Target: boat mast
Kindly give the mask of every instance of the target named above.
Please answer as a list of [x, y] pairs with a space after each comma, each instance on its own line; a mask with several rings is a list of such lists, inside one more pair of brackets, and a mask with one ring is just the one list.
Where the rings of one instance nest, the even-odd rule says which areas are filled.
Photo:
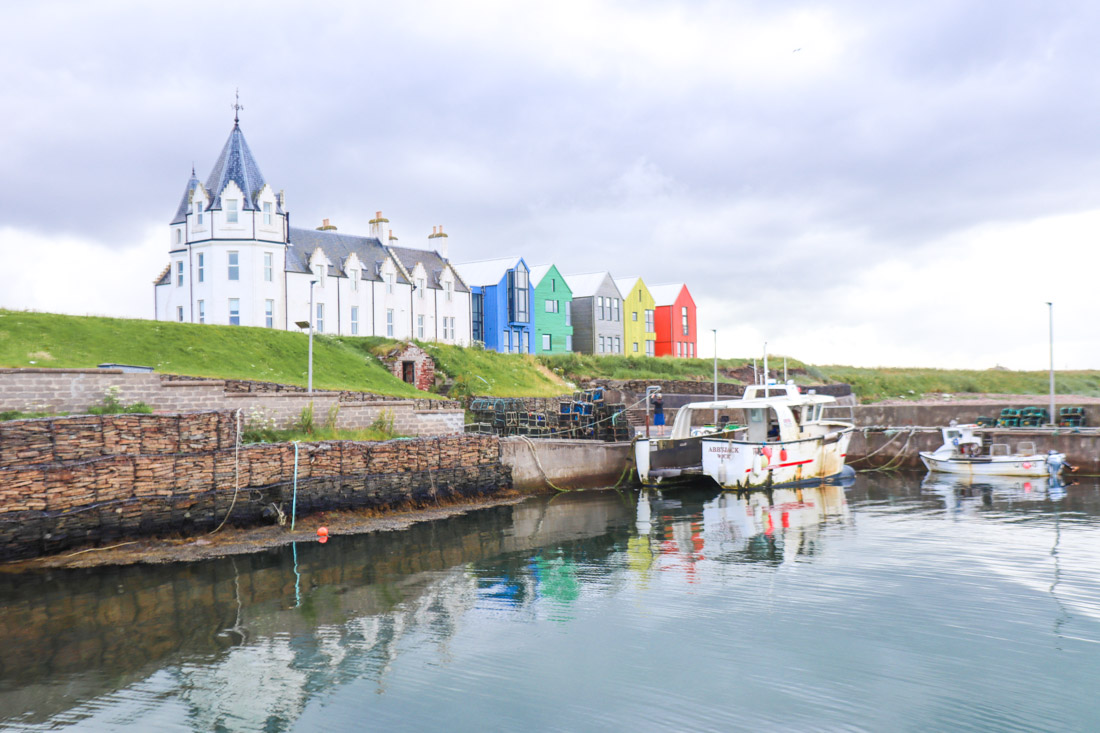
[[1049, 314], [1049, 337], [1050, 359], [1049, 384], [1050, 388], [1050, 409], [1049, 418], [1052, 425], [1057, 425], [1057, 421], [1055, 413], [1055, 388], [1054, 365], [1053, 342], [1053, 307], [1052, 302], [1047, 302]]
[[763, 365], [763, 372], [764, 384], [767, 385], [769, 380], [768, 360], [767, 347], [767, 342], [764, 342]]

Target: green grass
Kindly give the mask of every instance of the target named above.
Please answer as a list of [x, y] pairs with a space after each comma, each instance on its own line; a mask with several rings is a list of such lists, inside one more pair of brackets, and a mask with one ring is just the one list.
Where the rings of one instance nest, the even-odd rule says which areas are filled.
[[450, 345], [434, 344], [421, 344], [433, 357], [436, 363], [436, 369], [456, 380], [456, 393], [481, 396], [554, 397], [570, 392], [571, 388], [559, 378], [547, 371], [534, 355], [503, 354], [478, 348], [464, 348]]
[[[204, 377], [266, 381], [305, 386], [307, 382], [307, 335], [261, 328], [189, 324], [100, 317], [84, 317], [0, 309], [0, 366], [90, 368], [106, 362], [151, 366], [159, 372]], [[319, 389], [354, 390], [406, 397], [431, 397], [394, 377], [379, 362], [354, 343], [363, 339], [344, 339], [321, 335], [314, 340], [314, 386]]]
[[[952, 370], [909, 368], [862, 368], [830, 365], [816, 368], [830, 381], [850, 383], [861, 401], [869, 402], [893, 398], [918, 399], [924, 394], [934, 393], [967, 394], [1047, 394], [1049, 390], [1049, 373], [993, 369], [985, 370]], [[1089, 396], [1100, 396], [1100, 371], [1062, 371], [1056, 373], [1056, 393]]]
[[0, 411], [0, 422], [7, 421], [27, 419], [38, 418], [63, 416], [69, 413], [35, 412], [25, 412], [14, 410], [9, 411]]
[[[600, 356], [573, 353], [561, 355], [544, 355], [538, 357], [541, 362], [555, 373], [573, 381], [592, 378], [685, 380], [710, 382], [713, 378], [714, 363], [712, 359], [693, 359], [668, 357]], [[741, 383], [727, 372], [748, 369], [751, 376], [752, 359], [731, 358], [718, 360], [719, 382]], [[788, 359], [788, 369], [806, 370], [808, 374], [792, 374], [791, 378], [799, 382], [820, 382], [822, 378], [812, 367], [793, 359]], [[771, 370], [782, 369], [782, 356], [768, 363]]]

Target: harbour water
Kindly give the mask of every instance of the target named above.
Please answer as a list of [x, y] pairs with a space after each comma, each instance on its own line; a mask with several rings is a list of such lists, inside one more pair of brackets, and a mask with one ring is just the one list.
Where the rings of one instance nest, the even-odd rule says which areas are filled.
[[1048, 731], [1095, 730], [1100, 715], [1100, 485], [1091, 479], [1065, 488], [1015, 479], [971, 486], [915, 474], [893, 476], [859, 475], [854, 486], [738, 494], [698, 488], [652, 493], [589, 492], [543, 497], [389, 533], [343, 537], [209, 562], [0, 576], [0, 730], [302, 730], [687, 730]]

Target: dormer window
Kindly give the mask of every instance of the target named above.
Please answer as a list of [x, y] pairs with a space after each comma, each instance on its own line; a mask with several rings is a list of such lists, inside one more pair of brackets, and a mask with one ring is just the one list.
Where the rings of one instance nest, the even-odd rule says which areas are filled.
[[321, 264], [316, 266], [315, 274], [317, 275], [318, 287], [324, 287], [325, 281], [326, 269], [325, 265]]
[[203, 226], [203, 210], [201, 202], [196, 202], [195, 207], [197, 218], [197, 226]]
[[226, 223], [238, 223], [238, 209], [237, 207], [238, 203], [236, 199], [228, 199], [225, 201], [226, 207]]
[[272, 204], [269, 202], [265, 202], [263, 205], [263, 223], [268, 226], [272, 225]]
[[386, 292], [391, 295], [394, 291], [395, 279], [395, 274], [391, 272], [392, 273], [386, 273]]
[[418, 297], [423, 300], [426, 287], [424, 278], [418, 278], [417, 281]]
[[452, 294], [453, 284], [451, 281], [447, 281], [444, 283], [445, 295], [445, 300], [449, 303], [452, 299]]
[[350, 285], [352, 291], [358, 291], [358, 283], [360, 276], [359, 271], [355, 269], [348, 270], [348, 274]]

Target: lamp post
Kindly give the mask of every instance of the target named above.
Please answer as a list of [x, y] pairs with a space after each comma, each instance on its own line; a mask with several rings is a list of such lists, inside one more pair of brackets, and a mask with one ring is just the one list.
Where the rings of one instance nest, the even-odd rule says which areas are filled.
[[[712, 329], [714, 340], [714, 370], [713, 374], [714, 384], [713, 383], [714, 401], [718, 402], [718, 368], [717, 345], [717, 329]], [[713, 418], [715, 428], [718, 428], [718, 409], [715, 407]]]
[[310, 280], [310, 292], [309, 317], [307, 321], [298, 321], [294, 323], [301, 329], [309, 328], [308, 355], [308, 393], [312, 394], [313, 390], [313, 349], [314, 319], [314, 294], [313, 287], [317, 284], [318, 280]]
[[1050, 385], [1050, 413], [1049, 417], [1052, 425], [1057, 425], [1057, 420], [1055, 414], [1055, 389], [1054, 366], [1053, 343], [1053, 307], [1052, 302], [1047, 302], [1049, 317], [1049, 338], [1050, 360], [1049, 385]]

